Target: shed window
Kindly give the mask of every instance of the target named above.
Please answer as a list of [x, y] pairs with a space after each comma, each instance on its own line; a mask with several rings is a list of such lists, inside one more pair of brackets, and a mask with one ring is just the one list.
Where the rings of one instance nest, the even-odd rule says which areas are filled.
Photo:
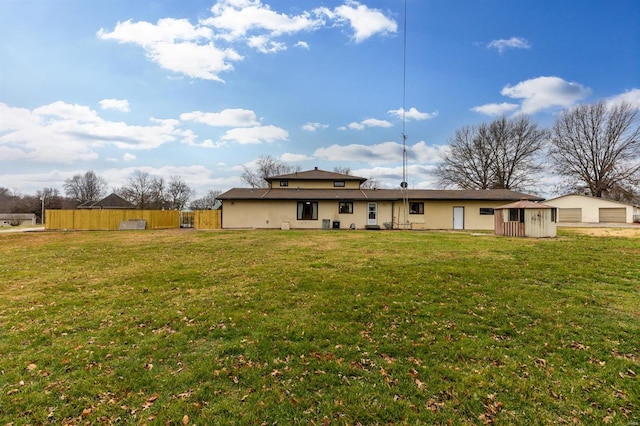
[[353, 214], [353, 202], [349, 201], [350, 202], [339, 202], [339, 213], [342, 214]]
[[312, 201], [297, 202], [297, 220], [318, 220], [318, 202]]
[[334, 181], [334, 187], [345, 187], [345, 181]]
[[525, 209], [523, 208], [520, 209], [514, 208], [510, 209], [509, 210], [509, 221], [512, 222], [517, 222], [524, 223], [525, 219]]
[[492, 208], [480, 208], [479, 210], [479, 214], [482, 215], [494, 215], [494, 209]]
[[411, 202], [409, 206], [409, 210], [410, 214], [424, 214], [424, 203], [422, 202]]
[[556, 222], [557, 220], [557, 210], [556, 208], [552, 208], [551, 211], [551, 222]]
[[289, 182], [285, 180], [279, 182], [280, 186], [281, 187], [287, 187], [289, 186]]

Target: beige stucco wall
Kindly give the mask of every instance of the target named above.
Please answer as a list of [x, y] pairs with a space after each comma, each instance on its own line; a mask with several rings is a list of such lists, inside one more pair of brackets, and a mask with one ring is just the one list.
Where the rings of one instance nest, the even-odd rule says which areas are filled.
[[[407, 215], [413, 229], [453, 229], [453, 213], [454, 207], [464, 207], [464, 229], [469, 230], [494, 230], [494, 215], [480, 215], [480, 208], [495, 208], [508, 202], [501, 201], [424, 201], [424, 215], [411, 214]], [[401, 207], [402, 203], [398, 203], [398, 211], [396, 218], [401, 217], [402, 210]]]
[[[323, 224], [323, 218], [332, 221], [340, 221], [340, 228], [347, 229], [353, 223], [359, 229], [363, 229], [367, 224], [368, 201], [353, 201], [354, 214], [339, 214], [338, 209], [338, 201], [318, 201], [318, 220], [297, 220], [297, 201], [271, 201], [237, 200], [231, 201], [227, 200], [223, 202], [222, 213], [222, 227], [227, 229], [240, 228], [273, 229], [280, 229], [283, 223], [287, 223], [291, 229], [321, 229]], [[379, 202], [377, 204], [378, 217], [376, 223], [382, 227], [384, 222], [391, 222], [392, 209], [391, 202]]]
[[316, 181], [296, 180], [289, 180], [287, 187], [280, 187], [280, 180], [272, 181], [272, 188], [298, 189], [296, 188], [305, 189], [333, 189], [337, 190], [344, 189], [359, 189], [360, 187], [359, 181], [345, 181], [345, 187], [334, 187], [334, 180], [320, 180]]
[[546, 205], [559, 208], [582, 208], [582, 222], [590, 222], [595, 223], [599, 222], [599, 208], [626, 208], [626, 223], [633, 223], [633, 206], [620, 203], [600, 198], [580, 195], [568, 195], [549, 200], [542, 202]]
[[[287, 223], [291, 229], [321, 229], [323, 224], [323, 218], [332, 221], [340, 221], [340, 228], [346, 229], [354, 223], [357, 229], [363, 229], [367, 226], [368, 201], [354, 201], [354, 214], [339, 214], [338, 209], [338, 201], [318, 201], [318, 220], [297, 220], [297, 201], [233, 200], [227, 200], [223, 203], [222, 214], [222, 227], [229, 229], [237, 228], [280, 229], [283, 223]], [[479, 215], [480, 208], [496, 208], [506, 202], [484, 201], [425, 201], [425, 214], [409, 214], [408, 218], [412, 229], [453, 229], [453, 207], [458, 206], [464, 207], [464, 229], [471, 230], [494, 230], [494, 215]], [[401, 201], [377, 201], [377, 225], [384, 229], [386, 224], [392, 224], [396, 229], [403, 218], [403, 205]]]

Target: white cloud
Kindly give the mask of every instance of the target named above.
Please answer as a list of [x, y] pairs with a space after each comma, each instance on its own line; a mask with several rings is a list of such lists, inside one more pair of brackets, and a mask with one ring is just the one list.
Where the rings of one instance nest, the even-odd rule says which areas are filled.
[[[362, 130], [368, 127], [377, 127], [388, 128], [394, 126], [389, 121], [376, 119], [370, 118], [372, 119], [366, 119], [360, 122], [354, 122], [350, 123], [347, 127], [354, 130]], [[340, 128], [343, 129], [345, 128]]]
[[133, 154], [129, 153], [125, 153], [123, 156], [123, 161], [128, 162], [133, 161], [137, 159], [137, 156]]
[[491, 103], [471, 108], [472, 111], [488, 115], [499, 115], [511, 112], [517, 113], [532, 114], [549, 109], [570, 107], [586, 97], [591, 93], [591, 89], [575, 82], [569, 82], [554, 76], [543, 76], [523, 81], [513, 86], [507, 85], [501, 90], [501, 95], [514, 99], [521, 100], [521, 104], [507, 103]]
[[259, 0], [219, 0], [211, 9], [213, 17], [202, 20], [201, 24], [215, 28], [219, 31], [216, 36], [230, 41], [244, 37], [251, 31], [263, 31], [272, 36], [277, 36], [283, 34], [290, 34], [317, 29], [324, 25], [324, 21], [310, 12], [305, 11], [298, 15], [289, 15], [271, 10], [270, 5], [265, 5]]
[[492, 116], [500, 116], [514, 111], [519, 108], [519, 104], [508, 103], [492, 103], [479, 106], [471, 108], [472, 111], [480, 113], [485, 115]]
[[[415, 107], [411, 107], [404, 115], [406, 119], [412, 119], [418, 121], [430, 119], [435, 117], [439, 114], [437, 111], [432, 113], [420, 112]], [[396, 110], [389, 110], [388, 113], [402, 119], [404, 110], [403, 108], [400, 108]]]
[[198, 111], [180, 114], [180, 119], [184, 121], [191, 121], [205, 124], [216, 127], [249, 127], [256, 126], [260, 124], [254, 111], [243, 109], [225, 109], [218, 113], [209, 113]]
[[325, 9], [322, 11], [328, 16], [334, 19], [339, 23], [343, 22], [348, 23], [353, 31], [353, 42], [360, 43], [377, 34], [387, 34], [397, 32], [397, 23], [383, 14], [379, 9], [371, 9], [366, 6], [356, 1], [347, 0], [344, 5], [336, 7], [332, 13]]
[[564, 108], [572, 105], [588, 96], [592, 90], [575, 82], [568, 82], [558, 77], [552, 76], [544, 76], [520, 82], [514, 86], [506, 86], [502, 89], [501, 94], [514, 99], [522, 99], [520, 112], [527, 114], [532, 114], [542, 110], [558, 107]]
[[251, 47], [262, 53], [276, 53], [283, 50], [287, 49], [285, 44], [277, 41], [271, 40], [267, 36], [263, 35], [253, 36], [248, 38], [247, 44]]
[[302, 127], [303, 130], [310, 132], [314, 132], [317, 130], [321, 129], [325, 129], [329, 127], [328, 125], [319, 123], [317, 122], [307, 122], [309, 123], [305, 123]]
[[491, 41], [487, 44], [487, 48], [496, 50], [502, 54], [505, 50], [510, 49], [531, 49], [531, 44], [526, 39], [519, 37], [512, 37], [508, 39], [499, 39]]
[[189, 136], [189, 132], [178, 129], [178, 120], [167, 120], [151, 119], [151, 125], [144, 126], [127, 124], [123, 122], [108, 121], [100, 117], [97, 112], [86, 106], [58, 101], [32, 110], [15, 108], [0, 102], [0, 114], [3, 118], [0, 122], [0, 149], [4, 155], [2, 160], [27, 160], [50, 163], [70, 163], [77, 160], [88, 161], [96, 160], [98, 156], [97, 149], [107, 146], [113, 146], [123, 149], [152, 149], [164, 144], [180, 140]]
[[279, 140], [288, 140], [289, 135], [287, 131], [281, 128], [271, 125], [266, 126], [259, 126], [243, 128], [236, 128], [228, 130], [221, 138], [221, 141], [226, 142], [235, 142], [239, 144], [259, 144], [265, 142], [271, 142]]
[[294, 163], [312, 160], [313, 158], [306, 155], [301, 154], [285, 153], [280, 158], [281, 161], [288, 163]]
[[160, 19], [157, 24], [142, 21], [138, 22], [126, 21], [117, 23], [115, 29], [110, 33], [101, 28], [97, 34], [100, 39], [115, 40], [121, 43], [130, 43], [139, 45], [145, 50], [148, 58], [163, 68], [195, 78], [210, 80], [223, 81], [218, 74], [234, 69], [232, 63], [244, 59], [236, 51], [230, 48], [223, 49], [215, 46], [212, 40], [213, 35], [210, 28], [192, 25], [187, 19]]
[[635, 107], [640, 108], [640, 89], [634, 88], [623, 93], [610, 98], [607, 102], [611, 104], [621, 102], [625, 102], [635, 106]]
[[[374, 164], [388, 164], [401, 163], [403, 156], [403, 145], [396, 142], [385, 142], [380, 144], [368, 145], [357, 144], [343, 145], [333, 145], [316, 149], [314, 153], [314, 157], [330, 161], [338, 162], [347, 159], [354, 162], [360, 162]], [[435, 146], [427, 145], [423, 140], [413, 145], [407, 145], [407, 156], [412, 162], [421, 163], [433, 163], [440, 160], [446, 146]]]
[[125, 98], [124, 100], [114, 99], [104, 99], [98, 102], [102, 109], [110, 109], [119, 111], [124, 112], [130, 112], [129, 102]]
[[[135, 22], [131, 20], [117, 23], [112, 32], [101, 28], [97, 33], [98, 38], [137, 45], [143, 48], [148, 59], [165, 69], [197, 79], [224, 81], [220, 74], [234, 70], [233, 63], [243, 60], [243, 56], [236, 50], [243, 44], [262, 53], [276, 53], [287, 48], [286, 43], [275, 39], [288, 35], [347, 25], [353, 30], [353, 39], [357, 44], [377, 34], [396, 33], [397, 23], [380, 11], [350, 0], [332, 10], [323, 7], [290, 15], [272, 10], [270, 6], [258, 0], [218, 0], [211, 9], [212, 16], [201, 20], [195, 25], [186, 19], [163, 18], [154, 23], [143, 21]], [[295, 47], [310, 48], [306, 42], [297, 41]]]

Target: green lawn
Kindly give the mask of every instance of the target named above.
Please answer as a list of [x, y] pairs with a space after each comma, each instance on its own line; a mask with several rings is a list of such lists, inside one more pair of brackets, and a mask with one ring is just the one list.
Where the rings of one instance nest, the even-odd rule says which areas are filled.
[[557, 239], [532, 240], [457, 233], [381, 231], [171, 231], [155, 231], [0, 234], [0, 424], [108, 424], [115, 423], [184, 424], [363, 424], [603, 424], [638, 425], [640, 415], [640, 238], [590, 237], [565, 229]]

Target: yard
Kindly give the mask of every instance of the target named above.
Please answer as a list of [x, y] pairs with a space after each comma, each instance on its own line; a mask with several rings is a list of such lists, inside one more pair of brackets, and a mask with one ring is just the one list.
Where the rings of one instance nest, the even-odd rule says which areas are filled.
[[583, 234], [594, 230], [561, 229], [557, 239], [532, 240], [448, 232], [352, 231], [209, 231], [48, 232], [0, 234], [0, 424], [315, 424], [319, 425], [424, 424], [639, 424], [640, 413], [640, 231], [602, 236]]

